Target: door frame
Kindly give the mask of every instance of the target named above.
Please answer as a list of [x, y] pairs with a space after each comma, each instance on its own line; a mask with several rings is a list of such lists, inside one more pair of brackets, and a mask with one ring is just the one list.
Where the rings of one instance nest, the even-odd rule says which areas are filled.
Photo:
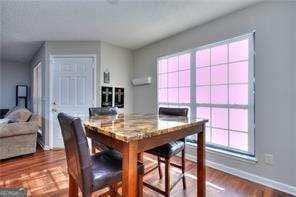
[[93, 83], [92, 81], [93, 87], [93, 106], [97, 105], [97, 85], [99, 85], [97, 82], [97, 71], [99, 70], [97, 67], [97, 54], [67, 54], [65, 55], [49, 55], [49, 71], [50, 69], [49, 78], [50, 79], [49, 86], [49, 120], [48, 124], [49, 134], [49, 148], [52, 149], [53, 149], [53, 132], [52, 123], [53, 121], [52, 110], [51, 106], [52, 107], [53, 89], [52, 90], [53, 84], [53, 68], [52, 64], [53, 59], [58, 58], [91, 58], [94, 60], [92, 70], [93, 68]]

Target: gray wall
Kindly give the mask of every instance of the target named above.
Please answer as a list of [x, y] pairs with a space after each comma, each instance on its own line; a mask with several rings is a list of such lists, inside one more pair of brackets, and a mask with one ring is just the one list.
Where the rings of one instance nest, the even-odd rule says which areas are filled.
[[[95, 41], [90, 42], [80, 41], [77, 42], [73, 41], [58, 41], [56, 42], [47, 42], [47, 57], [49, 62], [49, 55], [85, 54], [93, 54], [97, 55], [97, 102], [97, 106], [100, 106], [100, 86], [102, 85], [117, 86], [125, 88], [126, 92], [125, 99], [126, 103], [125, 110], [127, 112], [133, 111], [133, 103], [132, 105], [133, 94], [132, 89], [130, 85], [130, 78], [133, 72], [132, 70], [133, 66], [133, 55], [131, 50], [110, 44], [105, 42]], [[103, 71], [107, 68], [110, 72], [110, 84], [103, 84]]]
[[1, 80], [1, 99], [0, 108], [11, 108], [15, 106], [16, 90], [16, 85], [28, 85], [30, 88], [30, 69], [28, 64], [13, 62], [2, 61], [0, 66]]
[[[133, 90], [130, 84], [130, 79], [132, 75], [133, 61], [133, 54], [131, 50], [113, 45], [104, 42], [96, 41], [48, 41], [44, 43], [44, 44], [35, 55], [30, 64], [31, 66], [31, 73], [33, 68], [38, 62], [42, 61], [43, 77], [43, 95], [42, 93], [43, 101], [44, 123], [43, 127], [44, 131], [44, 143], [47, 147], [49, 144], [49, 135], [50, 93], [50, 83], [49, 85], [50, 77], [50, 55], [80, 55], [93, 54], [97, 56], [97, 80], [96, 84], [97, 90], [97, 106], [100, 106], [100, 86], [103, 85], [117, 86], [125, 88], [126, 93], [125, 98], [125, 111], [129, 112], [133, 111], [133, 106], [132, 102], [133, 96]], [[111, 79], [110, 84], [102, 84], [103, 75], [102, 73], [107, 67], [110, 72]]]
[[[130, 81], [132, 77], [133, 71], [133, 56], [132, 51], [125, 48], [120, 47], [109, 44], [105, 42], [101, 42], [101, 59], [100, 57], [101, 63], [101, 77], [102, 85], [112, 86], [119, 87], [123, 87], [125, 92], [125, 103], [124, 112], [133, 112], [133, 91], [132, 86]], [[103, 73], [107, 68], [110, 73], [110, 84], [103, 84]]]
[[[296, 72], [295, 65], [295, 52], [296, 38], [295, 33], [296, 3], [262, 3], [220, 18], [211, 22], [184, 32], [145, 47], [134, 52], [134, 76], [148, 75], [153, 76], [153, 85], [134, 88], [134, 111], [155, 112], [157, 104], [155, 79], [156, 75], [156, 57], [200, 46], [233, 37], [242, 34], [247, 33], [256, 28], [256, 60], [255, 71], [256, 79], [255, 118], [256, 122], [255, 141], [255, 146], [256, 156], [259, 161], [255, 164], [249, 163], [212, 153], [207, 153], [207, 159], [214, 162], [290, 185], [296, 186], [295, 157], [296, 148], [295, 143], [296, 136], [295, 132], [296, 126], [296, 113], [295, 101], [296, 96], [295, 87], [296, 81], [295, 77]], [[263, 162], [264, 153], [272, 153], [274, 156], [274, 165], [268, 165]]]

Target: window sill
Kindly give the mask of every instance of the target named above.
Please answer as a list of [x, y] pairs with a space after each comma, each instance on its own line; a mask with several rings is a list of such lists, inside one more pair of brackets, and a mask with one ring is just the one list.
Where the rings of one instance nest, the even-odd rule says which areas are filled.
[[[206, 153], [217, 155], [229, 158], [234, 159], [241, 161], [247, 162], [248, 163], [255, 164], [259, 161], [258, 160], [255, 156], [250, 156], [238, 153], [230, 152], [232, 151], [223, 150], [216, 148], [210, 147], [206, 147]], [[186, 142], [186, 145], [190, 147], [197, 147], [197, 144], [188, 142]], [[191, 151], [188, 153], [191, 154]]]

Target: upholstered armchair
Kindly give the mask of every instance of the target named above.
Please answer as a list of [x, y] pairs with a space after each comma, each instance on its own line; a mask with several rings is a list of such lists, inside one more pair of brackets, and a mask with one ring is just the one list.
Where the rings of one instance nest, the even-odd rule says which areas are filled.
[[41, 126], [41, 117], [38, 115], [30, 113], [25, 109], [16, 108], [11, 110], [6, 114], [5, 119], [7, 119], [7, 124], [1, 124], [0, 129], [0, 160], [22, 155], [29, 154], [36, 152], [37, 131]]

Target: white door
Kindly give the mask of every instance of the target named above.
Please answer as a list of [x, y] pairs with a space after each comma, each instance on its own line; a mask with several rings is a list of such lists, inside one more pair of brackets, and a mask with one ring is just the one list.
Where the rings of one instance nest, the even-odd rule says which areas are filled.
[[94, 106], [95, 102], [94, 93], [95, 89], [94, 87], [95, 61], [94, 57], [55, 57], [51, 59], [52, 82], [51, 101], [51, 121], [52, 143], [53, 148], [56, 147], [63, 147], [63, 141], [57, 117], [58, 112], [63, 112], [73, 116], [77, 116], [82, 118], [88, 115], [88, 107]]

